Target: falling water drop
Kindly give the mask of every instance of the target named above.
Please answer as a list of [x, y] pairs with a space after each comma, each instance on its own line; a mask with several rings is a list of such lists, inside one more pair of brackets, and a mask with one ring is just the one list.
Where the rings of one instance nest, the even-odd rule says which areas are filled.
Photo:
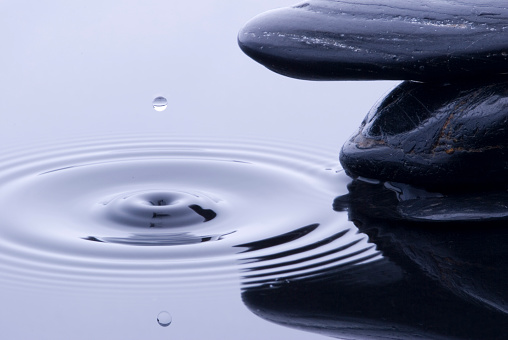
[[170, 325], [172, 321], [172, 317], [171, 316], [168, 312], [164, 311], [163, 311], [159, 313], [157, 317], [157, 321], [161, 327], [166, 327]]
[[167, 100], [165, 97], [159, 96], [154, 99], [152, 105], [153, 103], [153, 108], [157, 111], [164, 111], [167, 107]]

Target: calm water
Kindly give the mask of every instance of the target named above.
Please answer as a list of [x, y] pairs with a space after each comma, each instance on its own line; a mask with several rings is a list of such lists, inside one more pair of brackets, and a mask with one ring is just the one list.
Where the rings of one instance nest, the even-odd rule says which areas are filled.
[[[428, 245], [456, 242], [454, 225], [445, 224], [446, 238], [414, 227], [415, 233], [397, 229], [405, 224], [380, 219], [375, 201], [385, 202], [376, 189], [355, 190], [337, 162], [341, 144], [353, 133], [368, 110], [395, 82], [318, 83], [298, 81], [273, 74], [244, 56], [235, 43], [237, 31], [251, 17], [268, 9], [293, 4], [290, 0], [278, 1], [203, 1], [188, 3], [153, 1], [123, 3], [53, 2], [38, 4], [11, 1], [0, 4], [1, 35], [4, 42], [1, 110], [2, 142], [0, 170], [0, 324], [3, 334], [22, 339], [320, 339], [329, 336], [348, 338], [374, 337], [397, 338], [474, 334], [474, 315], [484, 315], [477, 322], [499, 333], [498, 321], [506, 314], [506, 290], [498, 278], [506, 277], [504, 264], [484, 273], [473, 268], [505, 259], [502, 242], [507, 239], [499, 224], [473, 225], [458, 251], [446, 246], [434, 248]], [[429, 334], [422, 331], [421, 321], [440, 308], [447, 314], [462, 310], [450, 323], [432, 320]], [[465, 255], [485, 248], [485, 241], [492, 246], [479, 263]], [[492, 236], [478, 241], [478, 227], [492, 229]], [[428, 300], [429, 306], [412, 315], [409, 307]], [[454, 260], [469, 264], [458, 269], [451, 264]], [[428, 247], [438, 260], [430, 262]], [[369, 202], [350, 197], [371, 197]], [[462, 333], [454, 331], [469, 323]]]

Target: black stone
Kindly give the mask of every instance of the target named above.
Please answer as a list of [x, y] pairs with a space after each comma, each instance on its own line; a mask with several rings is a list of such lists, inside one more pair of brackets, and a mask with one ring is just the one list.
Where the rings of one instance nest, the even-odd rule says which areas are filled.
[[343, 146], [340, 157], [341, 163], [348, 175], [413, 184], [430, 188], [460, 187], [465, 185], [469, 187], [508, 184], [508, 82], [478, 82], [443, 84], [404, 82], [396, 88], [376, 106], [372, 109], [362, 123], [357, 133]]
[[238, 35], [239, 45], [246, 54], [275, 72], [295, 78], [314, 80], [353, 80], [384, 79], [429, 81], [434, 80], [497, 77], [508, 72], [508, 7], [504, 1], [444, 0], [410, 1], [398, 0], [361, 0], [357, 1], [323, 0], [312, 0], [293, 7], [274, 10], [260, 15], [248, 22]]

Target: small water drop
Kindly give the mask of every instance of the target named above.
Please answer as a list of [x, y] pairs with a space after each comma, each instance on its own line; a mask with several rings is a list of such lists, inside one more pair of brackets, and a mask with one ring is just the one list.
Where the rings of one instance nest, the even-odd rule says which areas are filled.
[[153, 103], [153, 108], [157, 111], [164, 111], [167, 107], [167, 100], [165, 97], [159, 96], [154, 99], [152, 105]]
[[290, 283], [291, 282], [287, 279], [276, 278], [275, 280], [269, 283], [268, 287], [272, 289], [276, 289], [280, 288], [284, 285], [286, 285]]
[[157, 321], [161, 327], [166, 327], [170, 325], [172, 321], [172, 317], [171, 316], [168, 312], [164, 311], [163, 311], [159, 313], [157, 317]]

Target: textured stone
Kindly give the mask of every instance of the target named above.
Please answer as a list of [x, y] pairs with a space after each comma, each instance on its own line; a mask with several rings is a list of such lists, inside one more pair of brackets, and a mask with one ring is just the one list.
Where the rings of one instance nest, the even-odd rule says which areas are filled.
[[347, 174], [353, 177], [359, 176], [387, 181], [392, 181], [438, 188], [467, 186], [504, 185], [508, 184], [508, 82], [479, 82], [444, 84], [405, 82], [396, 88], [371, 110], [360, 126], [359, 130], [342, 148], [340, 160]]
[[246, 24], [238, 35], [239, 45], [246, 54], [275, 72], [295, 78], [317, 80], [387, 79], [428, 81], [433, 80], [495, 77], [508, 73], [508, 6], [502, 1], [444, 0], [411, 1], [393, 0], [360, 0], [356, 1], [324, 0], [310, 0], [294, 7], [278, 9], [259, 15]]

